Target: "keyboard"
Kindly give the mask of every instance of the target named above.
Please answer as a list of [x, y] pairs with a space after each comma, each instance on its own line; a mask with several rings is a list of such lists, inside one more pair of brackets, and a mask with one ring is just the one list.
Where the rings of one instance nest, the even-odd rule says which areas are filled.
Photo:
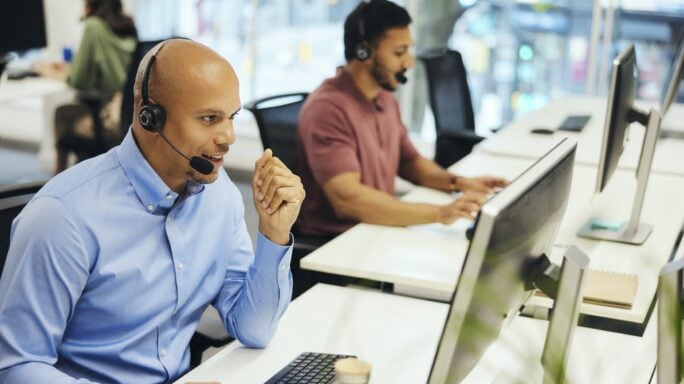
[[590, 120], [591, 116], [583, 115], [571, 115], [566, 118], [561, 124], [558, 128], [560, 130], [576, 132], [581, 132], [585, 125]]
[[286, 366], [268, 380], [265, 384], [293, 384], [297, 383], [318, 384], [328, 384], [333, 383], [335, 376], [334, 364], [337, 360], [356, 356], [306, 352], [301, 354]]

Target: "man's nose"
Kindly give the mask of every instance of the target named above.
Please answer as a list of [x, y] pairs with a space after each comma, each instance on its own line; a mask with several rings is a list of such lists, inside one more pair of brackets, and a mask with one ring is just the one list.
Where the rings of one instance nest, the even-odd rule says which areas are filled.
[[220, 145], [232, 145], [236, 139], [232, 120], [229, 120], [228, 124], [221, 128], [221, 132], [216, 139], [216, 143]]

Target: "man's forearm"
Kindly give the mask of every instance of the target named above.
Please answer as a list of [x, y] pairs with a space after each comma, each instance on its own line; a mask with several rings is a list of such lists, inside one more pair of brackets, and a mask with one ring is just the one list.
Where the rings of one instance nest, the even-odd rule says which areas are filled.
[[453, 190], [452, 185], [454, 175], [442, 168], [436, 163], [421, 156], [418, 156], [412, 161], [402, 166], [399, 173], [401, 177], [407, 179], [415, 184], [444, 191], [449, 191]]
[[434, 205], [402, 202], [393, 196], [366, 186], [362, 186], [353, 196], [349, 196], [345, 199], [338, 199], [337, 203], [333, 204], [337, 215], [344, 219], [349, 219], [367, 223], [394, 226], [402, 226], [431, 223], [439, 220], [440, 214], [440, 207]]

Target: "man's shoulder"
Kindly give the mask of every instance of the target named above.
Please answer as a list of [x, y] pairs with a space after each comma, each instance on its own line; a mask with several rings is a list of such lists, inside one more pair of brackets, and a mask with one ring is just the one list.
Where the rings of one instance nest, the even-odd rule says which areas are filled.
[[44, 187], [37, 193], [36, 197], [49, 196], [62, 200], [80, 199], [83, 194], [90, 190], [99, 190], [104, 191], [110, 188], [109, 184], [112, 184], [116, 170], [120, 168], [118, 164], [112, 160], [113, 153], [110, 152], [82, 162], [60, 173], [48, 181]]
[[303, 108], [312, 108], [313, 105], [325, 108], [326, 106], [330, 107], [341, 108], [345, 105], [355, 102], [353, 97], [341, 87], [337, 78], [332, 78], [326, 80], [308, 96]]

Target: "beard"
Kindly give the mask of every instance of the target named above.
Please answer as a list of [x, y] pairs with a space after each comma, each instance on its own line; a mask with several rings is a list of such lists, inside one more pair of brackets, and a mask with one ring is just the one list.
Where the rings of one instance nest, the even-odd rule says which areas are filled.
[[370, 72], [371, 75], [378, 84], [382, 88], [388, 91], [392, 92], [396, 91], [397, 85], [392, 82], [392, 78], [390, 78], [390, 73], [394, 78], [394, 74], [387, 69], [382, 66], [375, 58], [374, 60]]
[[218, 176], [218, 173], [216, 174], [213, 173], [208, 175], [204, 175], [193, 169], [191, 169], [185, 174], [189, 177], [188, 178], [195, 182], [199, 184], [210, 184], [217, 180]]

